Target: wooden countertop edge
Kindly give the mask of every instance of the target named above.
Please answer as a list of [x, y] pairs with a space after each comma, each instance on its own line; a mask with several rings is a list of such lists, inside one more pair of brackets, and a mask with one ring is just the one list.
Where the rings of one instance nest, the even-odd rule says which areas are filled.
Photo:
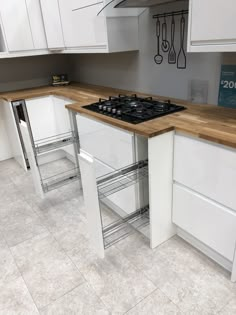
[[[107, 116], [101, 115], [97, 113], [92, 112], [80, 107], [76, 107], [79, 105], [71, 104], [73, 105], [66, 105], [67, 108], [91, 118], [92, 117], [101, 121], [122, 129], [132, 132], [136, 132], [134, 133], [151, 138], [163, 134], [167, 132], [174, 131], [198, 138], [216, 143], [236, 149], [236, 142], [229, 141], [220, 139], [206, 133], [201, 133], [200, 129], [202, 129], [201, 127], [197, 130], [177, 126], [173, 125], [163, 124], [163, 126], [159, 125], [160, 130], [155, 130], [154, 128], [147, 130], [147, 126], [142, 126], [142, 124], [139, 124], [139, 129], [134, 130], [136, 125], [132, 125], [123, 122], [116, 119], [113, 119]], [[144, 123], [148, 125], [148, 122]]]
[[[28, 99], [38, 97], [42, 97], [50, 95], [55, 95], [71, 99], [76, 102], [65, 106], [69, 109], [78, 112], [89, 117], [94, 117], [94, 118], [122, 129], [139, 134], [143, 136], [151, 138], [173, 130], [206, 140], [230, 147], [236, 149], [236, 110], [222, 108], [211, 105], [197, 104], [191, 104], [187, 101], [173, 98], [170, 98], [173, 102], [187, 107], [188, 111], [179, 112], [170, 116], [166, 116], [135, 125], [131, 124], [87, 110], [81, 107], [94, 102], [100, 97], [106, 98], [110, 95], [125, 94], [131, 94], [135, 92], [94, 85], [79, 83], [75, 83], [66, 87], [57, 87], [47, 86], [12, 92], [0, 93], [0, 98], [8, 102], [21, 99]], [[136, 92], [139, 96], [152, 96], [157, 99], [166, 100], [167, 97]]]

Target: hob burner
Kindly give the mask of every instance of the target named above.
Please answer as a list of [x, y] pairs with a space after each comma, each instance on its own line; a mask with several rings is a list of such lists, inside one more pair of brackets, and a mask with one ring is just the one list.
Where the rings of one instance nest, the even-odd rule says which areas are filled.
[[122, 95], [116, 97], [110, 96], [108, 100], [106, 99], [101, 99], [96, 103], [84, 106], [83, 107], [89, 110], [118, 119], [124, 121], [134, 124], [142, 123], [143, 122], [179, 111], [184, 110], [185, 107], [174, 104], [172, 104], [169, 100], [165, 101], [161, 101], [155, 100], [150, 97], [145, 98], [139, 97], [135, 94], [130, 96]]

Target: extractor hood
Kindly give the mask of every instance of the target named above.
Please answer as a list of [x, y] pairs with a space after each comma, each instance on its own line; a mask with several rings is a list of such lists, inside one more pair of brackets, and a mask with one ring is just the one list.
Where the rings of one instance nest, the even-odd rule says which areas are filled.
[[122, 0], [124, 1], [120, 1], [115, 7], [116, 8], [137, 8], [154, 6], [158, 5], [163, 4], [174, 2], [182, 1], [184, 0]]

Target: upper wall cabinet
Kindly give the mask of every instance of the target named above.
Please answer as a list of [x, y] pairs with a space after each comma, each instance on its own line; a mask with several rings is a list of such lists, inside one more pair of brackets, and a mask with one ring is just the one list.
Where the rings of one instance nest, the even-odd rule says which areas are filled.
[[44, 28], [39, 0], [0, 0], [0, 5], [1, 23], [2, 29], [4, 36], [7, 49], [10, 52], [16, 52], [39, 49], [46, 49], [47, 46]]
[[60, 50], [64, 49], [64, 40], [61, 22], [61, 19], [59, 7], [58, 0], [40, 0], [42, 10], [43, 18], [45, 29], [47, 40], [49, 50], [50, 49], [55, 49]]
[[97, 17], [96, 15], [103, 6], [102, 2], [98, 2], [95, 0], [86, 0], [88, 1], [80, 0], [58, 0], [60, 9], [65, 43], [65, 48], [72, 48], [100, 46], [106, 46], [107, 41], [106, 26], [106, 19], [102, 16]]
[[34, 49], [47, 49], [47, 44], [45, 32], [40, 3], [40, 0], [25, 0], [26, 2], [31, 29], [32, 37], [33, 37]]
[[135, 50], [138, 50], [138, 16], [129, 17], [125, 16], [107, 17], [105, 10], [98, 15], [99, 11], [104, 7], [107, 1], [91, 0], [58, 0], [64, 38], [65, 47], [68, 52], [109, 52]]
[[188, 44], [188, 52], [217, 52], [236, 51], [236, 5], [235, 0], [190, 0], [189, 11], [189, 21]]

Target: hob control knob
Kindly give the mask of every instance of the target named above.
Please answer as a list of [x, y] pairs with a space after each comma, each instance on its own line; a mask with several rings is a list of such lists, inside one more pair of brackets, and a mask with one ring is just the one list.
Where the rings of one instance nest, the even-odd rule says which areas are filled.
[[117, 110], [117, 115], [120, 116], [121, 116], [122, 112], [121, 110]]
[[107, 110], [107, 106], [103, 106], [103, 111], [106, 111]]
[[103, 109], [103, 105], [99, 105], [98, 107], [100, 111], [101, 110]]
[[113, 108], [112, 110], [112, 114], [116, 114], [116, 110], [117, 112], [116, 108]]

